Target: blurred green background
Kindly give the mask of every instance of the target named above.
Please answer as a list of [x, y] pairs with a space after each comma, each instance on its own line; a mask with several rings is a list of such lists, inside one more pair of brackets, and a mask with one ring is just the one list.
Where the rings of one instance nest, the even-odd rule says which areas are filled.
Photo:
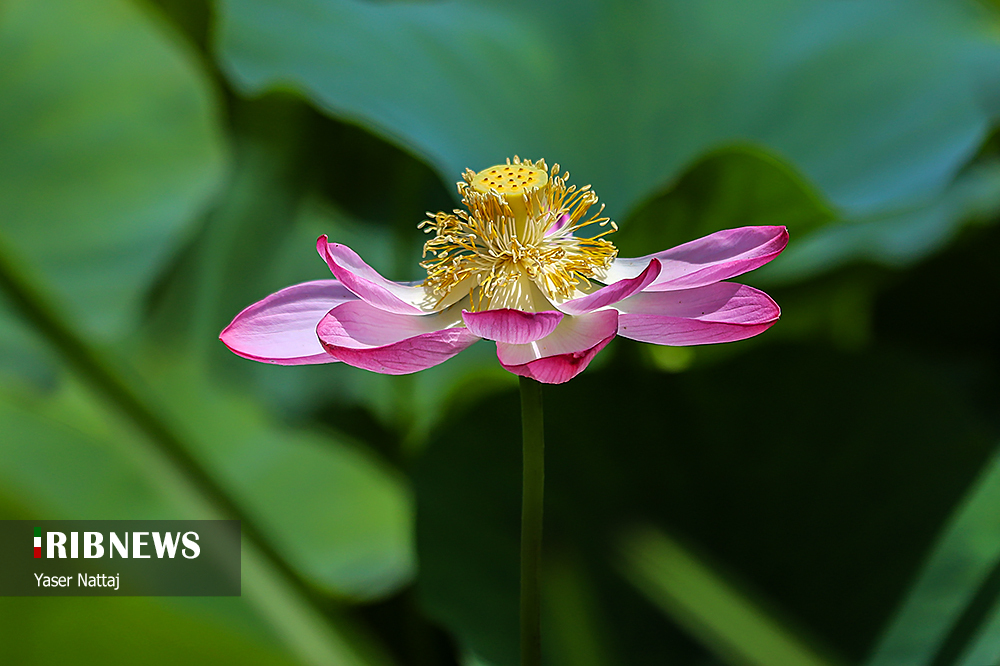
[[385, 377], [342, 366], [276, 367], [240, 360], [216, 340], [238, 310], [283, 286], [330, 275], [313, 248], [320, 233], [350, 245], [391, 279], [418, 279], [423, 212], [452, 209], [458, 175], [517, 155], [561, 163], [579, 186], [591, 182], [622, 230], [613, 238], [624, 256], [640, 256], [726, 227], [787, 224], [792, 240], [783, 256], [743, 280], [767, 290], [783, 307], [782, 321], [759, 338], [719, 347], [659, 348], [617, 339], [579, 379], [546, 389], [548, 452], [544, 594], [544, 650], [551, 666], [695, 665], [700, 666], [996, 666], [1000, 659], [1000, 292], [1000, 10], [986, 0], [663, 0], [505, 0], [0, 0], [0, 519], [149, 519], [239, 517], [245, 522], [242, 598], [0, 598], [0, 663], [285, 664], [512, 666], [517, 663], [517, 563], [520, 445], [516, 385], [486, 342], [418, 376]]

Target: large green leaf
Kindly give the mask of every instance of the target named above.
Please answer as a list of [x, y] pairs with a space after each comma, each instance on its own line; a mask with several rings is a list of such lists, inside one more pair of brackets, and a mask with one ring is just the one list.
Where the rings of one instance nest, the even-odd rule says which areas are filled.
[[296, 86], [327, 112], [367, 125], [427, 158], [449, 180], [467, 167], [481, 168], [516, 153], [559, 161], [597, 189], [617, 218], [678, 174], [688, 162], [717, 145], [735, 141], [756, 141], [793, 162], [836, 205], [853, 215], [907, 206], [943, 188], [978, 146], [997, 110], [1000, 52], [988, 9], [966, 1], [832, 3], [821, 0], [666, 2], [626, 6], [611, 2], [548, 2], [482, 0], [478, 2], [377, 3], [348, 0], [220, 0], [218, 56], [233, 82], [247, 94], [278, 86]]
[[[181, 359], [165, 356], [144, 364], [155, 379], [158, 411], [169, 417], [199, 459], [227, 489], [254, 523], [264, 530], [277, 550], [315, 584], [332, 594], [357, 600], [382, 597], [408, 582], [414, 573], [411, 500], [402, 479], [391, 473], [370, 454], [336, 439], [278, 426], [265, 417], [254, 402], [206, 382]], [[124, 449], [111, 452], [98, 448], [99, 456], [70, 442], [60, 442], [60, 430], [50, 428], [34, 435], [13, 430], [3, 464], [12, 475], [4, 486], [39, 493], [37, 503], [61, 499], [61, 506], [73, 506], [72, 498], [81, 497], [75, 517], [123, 518], [120, 504], [146, 518], [141, 509], [150, 502], [129, 494], [142, 486], [91, 485], [87, 479], [100, 476], [103, 465], [114, 469]], [[38, 402], [38, 407], [52, 421], [95, 427], [104, 442], [114, 436], [90, 410], [81, 424], [73, 408], [84, 398], [67, 404], [51, 399]], [[79, 460], [65, 469], [68, 478], [59, 478], [58, 468], [47, 470], [47, 460], [56, 455], [67, 461]], [[164, 467], [157, 467], [152, 473], [171, 474]], [[65, 387], [54, 396], [65, 395]]]
[[792, 240], [788, 249], [772, 263], [757, 271], [750, 279], [767, 286], [803, 281], [855, 262], [870, 262], [898, 269], [915, 263], [952, 241], [964, 224], [993, 220], [1000, 209], [1000, 162], [994, 158], [982, 158], [967, 168], [932, 199], [915, 206], [887, 214], [856, 218], [837, 213], [789, 166], [774, 156], [753, 147], [741, 146], [713, 152], [691, 166], [671, 188], [640, 207], [613, 238], [623, 256], [638, 256], [659, 248], [670, 247], [722, 229], [748, 225], [787, 225]]
[[6, 240], [60, 298], [68, 318], [89, 332], [118, 337], [133, 323], [141, 299], [219, 183], [225, 157], [212, 90], [189, 49], [137, 4], [123, 0], [8, 0], [0, 5], [0, 191], [0, 230]]
[[[302, 662], [294, 660], [259, 633], [229, 621], [224, 614], [195, 607], [189, 603], [173, 603], [158, 599], [132, 597], [113, 599], [67, 597], [63, 598], [0, 598], [0, 657], [5, 663], [23, 666], [47, 666], [67, 662], [79, 665], [137, 663], [153, 666], [171, 666], [180, 663], [207, 663], [236, 666], [293, 666]], [[215, 599], [214, 607], [230, 606], [246, 602]]]
[[[14, 663], [51, 663], [53, 654], [71, 644], [79, 663], [93, 659], [102, 651], [106, 659], [147, 663], [177, 663], [200, 651], [203, 658], [222, 663], [288, 663], [277, 647], [282, 640], [303, 663], [319, 665], [379, 666], [387, 663], [359, 643], [356, 632], [345, 619], [327, 623], [259, 553], [253, 544], [244, 539], [242, 550], [243, 599], [188, 600], [165, 607], [161, 600], [131, 603], [121, 616], [114, 609], [91, 615], [102, 619], [93, 625], [74, 599], [56, 600], [42, 608], [25, 600], [5, 599], [0, 604], [0, 617], [14, 616], [17, 621], [0, 624], [0, 655]], [[0, 393], [0, 420], [4, 425], [4, 436], [0, 441], [0, 497], [16, 499], [20, 511], [16, 518], [112, 519], [217, 518], [218, 514], [202, 498], [176, 466], [75, 381], [63, 381], [56, 392], [46, 395]], [[107, 622], [113, 616], [115, 632], [143, 637], [141, 642], [120, 639], [108, 645]], [[58, 640], [40, 639], [41, 633], [66, 625]], [[101, 605], [121, 600], [91, 600]], [[142, 653], [154, 649], [155, 656]]]
[[723, 229], [752, 225], [785, 225], [793, 239], [798, 239], [835, 219], [835, 213], [791, 167], [772, 155], [750, 146], [741, 146], [715, 151], [689, 167], [669, 190], [642, 205], [612, 238], [623, 256], [641, 256], [657, 249], [668, 248]]
[[852, 261], [866, 261], [896, 268], [901, 268], [919, 261], [947, 243], [957, 234], [963, 223], [994, 219], [1000, 209], [1000, 161], [993, 159], [975, 165], [959, 175], [949, 187], [929, 202], [889, 214], [866, 218], [841, 220], [840, 224], [827, 225], [794, 244], [772, 264], [761, 270], [760, 275], [763, 283], [772, 284], [799, 281], [842, 266]]

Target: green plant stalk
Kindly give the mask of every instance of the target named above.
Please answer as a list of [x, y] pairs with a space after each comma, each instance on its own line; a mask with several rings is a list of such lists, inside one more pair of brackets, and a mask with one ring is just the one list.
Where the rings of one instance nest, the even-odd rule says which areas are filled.
[[544, 429], [541, 385], [532, 378], [519, 377], [522, 417], [523, 458], [522, 513], [521, 529], [520, 628], [521, 666], [541, 666], [540, 589], [544, 492]]

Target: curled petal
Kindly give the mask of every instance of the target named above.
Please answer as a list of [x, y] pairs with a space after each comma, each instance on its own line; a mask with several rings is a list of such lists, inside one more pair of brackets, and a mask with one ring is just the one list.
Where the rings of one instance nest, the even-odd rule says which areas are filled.
[[618, 302], [646, 288], [655, 281], [661, 270], [661, 262], [655, 258], [649, 261], [648, 265], [638, 276], [621, 280], [600, 288], [585, 296], [562, 302], [556, 306], [559, 310], [572, 315], [580, 315]]
[[454, 327], [462, 321], [458, 314], [452, 311], [427, 315], [405, 315], [382, 310], [362, 301], [353, 301], [334, 308], [320, 321], [315, 331], [324, 349], [335, 358], [353, 366], [384, 374], [408, 374], [440, 364], [476, 342], [479, 338], [463, 327]]
[[597, 278], [609, 285], [639, 275], [653, 257], [662, 262], [662, 269], [657, 278], [644, 290], [649, 291], [662, 291], [694, 288], [727, 279], [754, 269], [772, 260], [784, 249], [788, 241], [787, 229], [782, 226], [752, 226], [720, 231], [664, 251], [640, 258], [620, 258], [615, 260], [603, 276]]
[[554, 311], [538, 312], [525, 312], [514, 309], [497, 309], [477, 312], [462, 311], [462, 317], [469, 331], [481, 338], [512, 344], [523, 344], [538, 340], [552, 333], [563, 318], [563, 313]]
[[774, 324], [780, 315], [780, 308], [767, 294], [751, 287], [733, 283], [718, 283], [687, 290], [639, 293], [615, 305], [621, 313], [618, 320], [618, 335], [649, 343], [679, 346], [727, 342], [744, 339], [759, 334]]
[[327, 236], [323, 235], [317, 241], [317, 250], [337, 278], [362, 300], [382, 310], [402, 314], [421, 314], [438, 310], [422, 286], [411, 284], [403, 284], [391, 281], [382, 276], [350, 248], [341, 244], [328, 242]]
[[316, 325], [333, 308], [344, 303], [357, 300], [357, 296], [336, 280], [320, 280], [290, 286], [271, 295], [241, 311], [222, 332], [220, 338], [229, 349], [238, 355], [252, 360], [282, 365], [329, 363], [337, 360], [325, 351], [316, 336]]
[[497, 343], [498, 359], [503, 367], [514, 374], [531, 378], [544, 383], [562, 383], [571, 379], [584, 370], [597, 353], [614, 338], [617, 328], [618, 313], [614, 310], [603, 310], [579, 316], [565, 317], [551, 334], [535, 342], [520, 344]]

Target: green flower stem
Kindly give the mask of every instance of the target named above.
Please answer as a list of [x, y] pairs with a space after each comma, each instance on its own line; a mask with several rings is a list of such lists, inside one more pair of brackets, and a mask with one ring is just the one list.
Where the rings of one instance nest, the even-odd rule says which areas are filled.
[[544, 485], [544, 429], [541, 384], [531, 379], [520, 376], [523, 444], [523, 472], [521, 541], [520, 618], [521, 666], [541, 666], [540, 602], [541, 551], [542, 543]]

